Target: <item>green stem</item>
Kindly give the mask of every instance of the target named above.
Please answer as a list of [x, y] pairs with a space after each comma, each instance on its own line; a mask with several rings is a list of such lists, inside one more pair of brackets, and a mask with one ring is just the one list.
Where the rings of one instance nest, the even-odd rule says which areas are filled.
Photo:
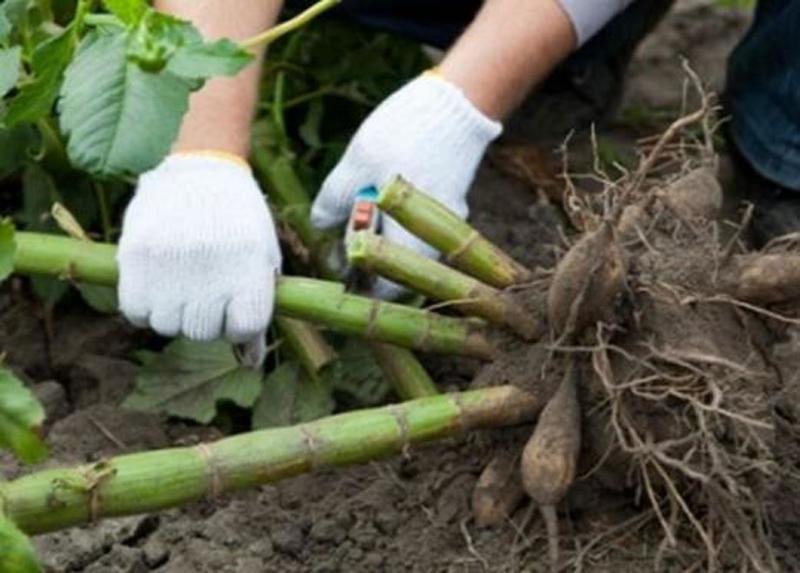
[[83, 21], [87, 26], [113, 26], [125, 29], [125, 23], [112, 14], [86, 14]]
[[284, 101], [284, 110], [288, 110], [307, 102], [323, 97], [330, 96], [345, 99], [353, 103], [367, 107], [373, 107], [377, 103], [364, 97], [359, 96], [337, 87], [333, 85], [328, 85]]
[[[481, 324], [474, 321], [449, 318], [419, 309], [345, 293], [343, 284], [299, 277], [280, 277], [276, 289], [276, 309], [281, 315], [322, 324], [343, 333], [430, 352], [472, 356], [489, 359], [495, 350], [485, 337]], [[18, 231], [15, 236], [16, 249], [14, 264], [16, 273], [66, 277], [77, 281], [108, 286], [117, 285], [116, 246], [103, 243], [89, 243], [59, 236]]]
[[450, 318], [407, 306], [359, 296], [346, 293], [342, 284], [299, 277], [283, 277], [276, 288], [276, 307], [282, 315], [327, 325], [342, 333], [434, 353], [462, 355], [491, 359], [496, 350], [485, 336], [480, 321]]
[[284, 317], [276, 317], [275, 322], [285, 342], [304, 369], [307, 374], [312, 378], [318, 375], [319, 371], [336, 359], [336, 354], [317, 328], [305, 322]]
[[254, 166], [263, 179], [271, 204], [278, 209], [280, 218], [288, 224], [309, 251], [311, 261], [322, 277], [331, 280], [340, 279], [342, 263], [338, 263], [338, 271], [336, 260], [329, 256], [334, 247], [335, 241], [331, 236], [314, 228], [310, 220], [311, 204], [305, 189], [297, 176], [292, 164], [292, 159], [286, 156], [270, 157], [266, 152], [253, 152]]
[[400, 404], [342, 414], [295, 426], [257, 431], [223, 439], [213, 443], [124, 455], [95, 463], [69, 468], [44, 470], [0, 485], [0, 507], [26, 533], [41, 533], [111, 517], [153, 512], [207, 498], [215, 501], [223, 494], [274, 482], [308, 472], [365, 462], [403, 451], [415, 444], [457, 435], [469, 430], [515, 425], [532, 420], [544, 404], [542, 398], [510, 386], [500, 386], [461, 393], [424, 398]]
[[507, 326], [525, 338], [531, 338], [536, 330], [536, 323], [529, 314], [508, 295], [469, 276], [399, 245], [389, 242], [371, 232], [360, 232], [353, 236], [348, 247], [348, 257], [353, 264], [395, 281], [437, 301], [450, 301], [460, 312], [477, 316], [498, 324]]
[[113, 231], [109, 205], [107, 191], [104, 185], [95, 181], [94, 186], [95, 195], [98, 206], [103, 234], [104, 241], [111, 242], [112, 240]]
[[43, 156], [48, 162], [47, 167], [56, 171], [60, 174], [64, 174], [71, 169], [71, 165], [66, 150], [64, 143], [52, 117], [45, 117], [38, 120], [36, 123], [42, 138], [42, 146]]
[[247, 49], [266, 46], [273, 42], [282, 36], [303, 26], [321, 14], [337, 5], [342, 0], [321, 0], [296, 16], [268, 30], [241, 42], [240, 46]]
[[381, 343], [369, 343], [370, 349], [384, 374], [401, 400], [409, 400], [441, 394], [435, 384], [413, 353], [405, 349]]
[[530, 271], [512, 259], [499, 248], [490, 242], [446, 206], [416, 189], [408, 182], [399, 177], [382, 189], [378, 202], [379, 207], [409, 231], [434, 247], [445, 255], [447, 262], [469, 274], [492, 286], [502, 288], [532, 279]]

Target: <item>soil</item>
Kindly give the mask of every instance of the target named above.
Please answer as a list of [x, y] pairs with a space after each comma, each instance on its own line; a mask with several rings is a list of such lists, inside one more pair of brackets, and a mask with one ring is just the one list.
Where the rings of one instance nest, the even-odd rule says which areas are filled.
[[[476, 434], [409, 451], [402, 456], [357, 467], [303, 476], [212, 503], [204, 502], [150, 516], [123, 518], [37, 537], [34, 543], [48, 571], [100, 573], [279, 572], [499, 572], [548, 570], [544, 526], [531, 505], [525, 502], [505, 524], [492, 528], [475, 527], [469, 501], [478, 476], [499, 447], [519, 449], [532, 429], [528, 427]], [[0, 347], [8, 353], [7, 362], [30, 383], [48, 411], [47, 439], [53, 454], [44, 466], [95, 460], [127, 452], [217, 439], [221, 431], [120, 409], [118, 405], [131, 386], [135, 368], [129, 356], [145, 337], [116, 319], [71, 306], [48, 321], [41, 309], [27, 302], [18, 283], [0, 293]], [[679, 110], [682, 100], [684, 78], [678, 56], [687, 56], [712, 89], [722, 89], [726, 54], [747, 27], [747, 14], [710, 7], [708, 1], [683, 1], [641, 47], [631, 67], [623, 109]], [[540, 183], [560, 169], [552, 151], [558, 142], [534, 140], [537, 172], [512, 175], [513, 166], [496, 157], [481, 168], [471, 199], [472, 223], [530, 268], [550, 269], [567, 247], [564, 214], [545, 200]], [[620, 475], [599, 475], [591, 480], [579, 480], [567, 498], [562, 516], [563, 546], [573, 557], [587, 549], [582, 569], [594, 571], [637, 571], [653, 569], [654, 548], [662, 541], [659, 529], [625, 488], [597, 488], [596, 479], [619, 485]], [[785, 439], [775, 441], [774, 453], [781, 468], [793, 469], [800, 460], [800, 332], [784, 329], [776, 343], [770, 337], [771, 359], [758, 358], [762, 371], [766, 362], [777, 365], [769, 377], [776, 429]], [[786, 478], [768, 486], [772, 545], [786, 571], [800, 569], [796, 548], [800, 535], [800, 485]], [[622, 160], [632, 157], [635, 140], [664, 126], [665, 117], [654, 116], [615, 122], [599, 131], [599, 139]], [[535, 345], [482, 372], [477, 382], [530, 382], [530, 364], [541, 363], [543, 348]], [[480, 371], [477, 362], [425, 357], [425, 363], [443, 391], [467, 388]], [[752, 354], [748, 340], [707, 339], [708, 329], [696, 333], [689, 321], [675, 335], [675, 343], [698, 340], [699, 348], [714, 346], [732, 359]], [[671, 548], [662, 547], [661, 562], [668, 571], [687, 568], [687, 558]], [[579, 168], [590, 157], [586, 134], [573, 136], [573, 164]], [[727, 311], [704, 322], [742, 332], [738, 317]], [[1, 474], [10, 479], [23, 472], [8, 455], [0, 455]], [[679, 322], [671, 306], [654, 310], [652, 321]], [[638, 277], [654, 272], [645, 258]], [[696, 567], [703, 569], [702, 555], [695, 555]], [[771, 337], [760, 330], [752, 336]]]

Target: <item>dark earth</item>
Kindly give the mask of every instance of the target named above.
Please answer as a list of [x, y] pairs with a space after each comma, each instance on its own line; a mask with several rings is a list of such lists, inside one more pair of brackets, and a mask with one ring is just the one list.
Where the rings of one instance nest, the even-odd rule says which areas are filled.
[[[473, 520], [469, 503], [476, 480], [498, 447], [514, 447], [531, 428], [480, 433], [410, 450], [406, 455], [357, 467], [303, 476], [218, 501], [197, 503], [155, 515], [110, 520], [90, 526], [37, 537], [34, 544], [48, 571], [100, 573], [309, 572], [487, 572], [548, 570], [544, 528], [538, 513], [526, 503], [501, 527], [480, 529]], [[58, 311], [52, 323], [43, 319], [41, 310], [24, 299], [20, 282], [0, 292], [0, 344], [11, 367], [31, 384], [48, 411], [47, 439], [53, 455], [42, 467], [91, 461], [124, 453], [218, 439], [223, 432], [117, 408], [133, 384], [135, 366], [130, 355], [148, 336], [125, 325], [121, 319], [101, 316], [80, 308]], [[619, 119], [597, 131], [600, 148], [623, 163], [639, 137], [656, 133], [681, 111], [684, 78], [678, 56], [685, 56], [713, 90], [723, 89], [725, 56], [747, 27], [747, 13], [711, 7], [709, 1], [682, 1], [639, 50], [632, 64]], [[481, 170], [471, 197], [472, 223], [529, 267], [551, 267], [563, 245], [562, 215], [535, 189], [558, 171], [557, 142], [530, 133], [525, 148], [508, 148], [520, 140], [501, 142]], [[659, 542], [643, 526], [641, 514], [624, 495], [602, 494], [578, 484], [569, 497], [562, 523], [564, 549], [571, 554], [570, 569], [593, 571], [640, 571], [653, 569], [652, 545]], [[800, 504], [794, 490], [786, 483], [776, 488], [771, 507], [775, 550], [787, 570], [799, 570]], [[791, 437], [800, 436], [800, 388], [792, 377], [800, 365], [799, 336], [791, 335], [773, 350], [781, 359], [784, 386], [780, 398], [789, 420], [798, 421], [781, 428]], [[425, 357], [426, 365], [443, 392], [468, 388], [478, 369], [478, 362]], [[571, 166], [577, 170], [588, 161], [588, 135], [573, 136]], [[8, 456], [0, 457], [3, 475], [9, 480], [23, 471]], [[521, 153], [536, 170], [521, 173], [510, 159]], [[794, 466], [800, 455], [787, 446], [781, 454], [784, 465]], [[573, 558], [589, 545], [595, 549], [582, 561]]]

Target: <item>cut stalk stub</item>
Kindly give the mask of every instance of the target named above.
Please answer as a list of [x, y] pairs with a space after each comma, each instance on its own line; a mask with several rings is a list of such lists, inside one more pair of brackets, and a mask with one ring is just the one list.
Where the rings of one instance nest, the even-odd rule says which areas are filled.
[[532, 338], [537, 329], [535, 320], [507, 294], [489, 286], [465, 274], [399, 245], [394, 244], [372, 233], [360, 232], [352, 235], [348, 247], [348, 257], [351, 263], [365, 270], [373, 272], [403, 285], [437, 301], [452, 302], [453, 306], [465, 314], [477, 316], [497, 324], [507, 326], [524, 338]]
[[448, 263], [492, 286], [502, 288], [531, 280], [532, 273], [489, 241], [456, 214], [444, 205], [421, 192], [401, 177], [397, 177], [381, 190], [377, 205], [406, 229], [444, 254]]
[[382, 371], [400, 399], [405, 401], [432, 396], [440, 394], [435, 384], [427, 372], [411, 351], [395, 346], [370, 341], [369, 346]]

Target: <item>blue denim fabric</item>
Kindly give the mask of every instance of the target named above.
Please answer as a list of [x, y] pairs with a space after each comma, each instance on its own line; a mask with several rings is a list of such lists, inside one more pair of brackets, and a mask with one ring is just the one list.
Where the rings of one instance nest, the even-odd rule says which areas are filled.
[[[761, 175], [787, 188], [800, 191], [800, 0], [759, 0], [753, 26], [729, 59], [726, 103], [732, 116], [731, 133], [736, 146]], [[344, 0], [337, 13], [364, 24], [443, 48], [452, 43], [474, 17], [482, 2], [477, 0]], [[583, 77], [592, 77], [587, 70], [598, 65], [608, 66], [613, 75], [623, 70], [636, 45], [652, 28], [672, 4], [674, 0], [637, 0], [557, 69], [542, 89], [560, 89], [564, 87], [586, 91], [588, 98], [597, 86], [581, 85]]]
[[726, 99], [731, 115], [731, 133], [738, 148], [761, 175], [786, 188], [800, 191], [800, 3], [796, 0], [760, 0], [752, 27], [730, 57]]

